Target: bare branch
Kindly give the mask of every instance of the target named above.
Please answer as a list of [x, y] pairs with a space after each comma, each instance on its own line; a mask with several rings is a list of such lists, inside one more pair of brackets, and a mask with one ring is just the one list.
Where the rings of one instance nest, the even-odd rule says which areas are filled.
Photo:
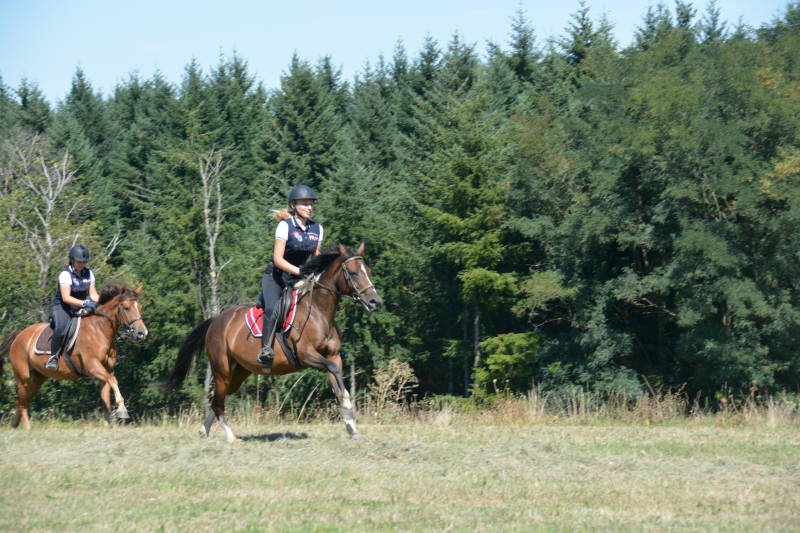
[[218, 269], [218, 273], [221, 273], [224, 268], [229, 264], [231, 263], [232, 259], [227, 259]]
[[121, 239], [121, 231], [117, 231], [109, 242], [106, 246], [106, 256], [109, 257], [113, 254]]

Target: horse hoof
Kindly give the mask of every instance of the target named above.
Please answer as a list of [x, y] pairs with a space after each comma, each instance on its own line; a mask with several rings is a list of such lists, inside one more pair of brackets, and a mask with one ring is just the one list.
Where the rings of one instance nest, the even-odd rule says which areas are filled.
[[354, 433], [350, 435], [351, 439], [357, 441], [361, 442], [365, 441], [364, 437], [359, 433]]

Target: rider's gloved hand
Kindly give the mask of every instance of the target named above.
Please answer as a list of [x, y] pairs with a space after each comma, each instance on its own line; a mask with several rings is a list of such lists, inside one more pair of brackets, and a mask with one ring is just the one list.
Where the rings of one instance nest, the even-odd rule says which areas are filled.
[[83, 308], [88, 309], [92, 311], [96, 310], [97, 305], [96, 304], [96, 303], [91, 300], [87, 300], [83, 301], [82, 306]]

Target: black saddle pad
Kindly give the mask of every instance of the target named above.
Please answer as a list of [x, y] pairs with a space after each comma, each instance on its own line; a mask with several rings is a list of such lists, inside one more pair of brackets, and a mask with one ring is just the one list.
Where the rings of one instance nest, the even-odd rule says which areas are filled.
[[37, 339], [35, 349], [36, 353], [43, 354], [50, 354], [51, 346], [51, 341], [53, 333], [53, 329], [49, 327], [45, 327], [40, 333]]
[[[40, 333], [37, 339], [35, 347], [35, 353], [42, 355], [51, 355], [51, 341], [53, 334], [53, 329], [49, 327], [45, 327]], [[64, 345], [70, 346], [74, 343], [70, 342], [77, 333], [80, 320], [80, 317], [72, 317], [70, 321], [60, 347], [59, 350], [63, 350]]]

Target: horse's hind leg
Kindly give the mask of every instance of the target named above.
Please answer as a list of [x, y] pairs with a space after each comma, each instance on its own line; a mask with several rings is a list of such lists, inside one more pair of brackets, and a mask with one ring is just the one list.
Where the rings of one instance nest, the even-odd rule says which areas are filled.
[[211, 403], [211, 410], [207, 414], [205, 427], [207, 436], [213, 421], [213, 416], [215, 416], [225, 432], [228, 442], [234, 442], [237, 440], [226, 420], [224, 415], [225, 407], [225, 400], [226, 396], [238, 390], [244, 380], [251, 374], [248, 371], [233, 361], [231, 363], [232, 369], [229, 376], [221, 376], [215, 373], [214, 375], [215, 383], [215, 389], [214, 396]]
[[211, 427], [213, 423], [216, 418], [214, 411], [210, 407], [206, 409], [206, 415], [201, 431], [201, 436], [206, 437], [210, 436]]
[[[227, 394], [227, 383], [219, 379], [216, 379], [215, 393], [211, 403], [211, 412], [215, 415], [226, 435], [227, 442], [236, 442], [236, 438], [225, 418], [224, 412], [225, 408], [225, 398]], [[207, 415], [206, 421], [208, 422], [209, 416]]]
[[104, 421], [106, 425], [111, 425], [111, 387], [108, 382], [104, 382], [101, 388], [100, 395], [103, 408], [103, 413]]
[[26, 431], [31, 429], [28, 410], [28, 406], [30, 402], [47, 378], [35, 371], [31, 371], [27, 379], [21, 379], [17, 375], [17, 413], [12, 423], [12, 427], [17, 428], [21, 420]]

